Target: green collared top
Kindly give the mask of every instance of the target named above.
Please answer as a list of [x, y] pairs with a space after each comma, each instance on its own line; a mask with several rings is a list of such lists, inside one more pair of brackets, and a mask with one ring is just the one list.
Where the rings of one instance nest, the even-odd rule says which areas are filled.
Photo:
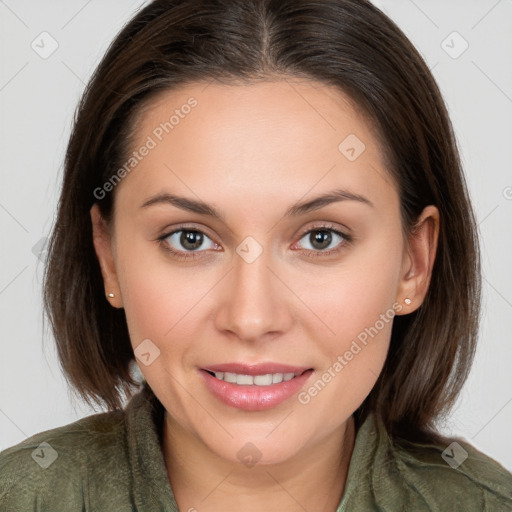
[[[159, 511], [178, 512], [166, 469], [160, 442], [164, 409], [145, 382], [142, 390], [133, 397], [122, 411], [95, 414], [65, 426], [39, 433], [0, 453], [0, 512], [6, 512], [90, 512], [154, 512]], [[358, 429], [349, 468], [344, 494], [336, 512], [462, 511], [467, 512], [499, 512], [512, 511], [512, 474], [497, 462], [458, 438], [453, 446], [443, 447], [410, 443], [407, 448], [395, 448], [381, 423], [372, 413]], [[191, 503], [187, 510], [201, 511], [201, 497], [197, 503]]]

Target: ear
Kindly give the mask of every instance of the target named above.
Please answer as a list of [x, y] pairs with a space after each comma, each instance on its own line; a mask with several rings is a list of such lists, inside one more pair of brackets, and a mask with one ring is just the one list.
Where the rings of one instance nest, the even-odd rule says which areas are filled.
[[[397, 302], [403, 306], [399, 314], [407, 314], [413, 312], [421, 306], [428, 291], [437, 250], [439, 231], [439, 211], [435, 206], [429, 205], [423, 211], [409, 236], [404, 248], [401, 271], [401, 276], [397, 292]], [[410, 304], [403, 302], [407, 298], [411, 300]]]
[[[117, 308], [122, 308], [122, 300], [115, 266], [114, 253], [112, 248], [114, 244], [112, 236], [96, 202], [92, 207], [90, 211], [93, 233], [93, 242], [95, 250], [100, 266], [105, 288], [105, 294], [107, 299], [111, 305]], [[109, 297], [108, 294], [114, 294], [114, 297]]]

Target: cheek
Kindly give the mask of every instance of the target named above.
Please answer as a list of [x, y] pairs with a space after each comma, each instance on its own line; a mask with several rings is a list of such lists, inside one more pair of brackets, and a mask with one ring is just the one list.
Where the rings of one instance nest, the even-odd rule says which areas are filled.
[[[304, 302], [317, 316], [316, 324], [318, 337], [318, 325], [322, 328], [323, 338], [331, 353], [341, 350], [362, 332], [376, 323], [384, 313], [388, 319], [393, 317], [393, 304], [395, 304], [401, 265], [401, 248], [399, 240], [394, 244], [390, 242], [391, 238], [375, 237], [371, 241], [356, 248], [340, 261], [339, 265], [328, 267], [309, 266], [309, 273], [299, 269], [291, 280], [299, 285], [295, 289]], [[386, 333], [386, 329], [379, 322], [378, 327]]]
[[312, 411], [329, 410], [330, 414], [324, 419], [324, 428], [334, 428], [360, 406], [374, 386], [386, 361], [394, 316], [396, 311], [392, 304], [388, 307], [387, 290], [375, 290], [375, 294], [371, 295], [356, 293], [351, 294], [349, 287], [339, 298], [340, 306], [332, 317], [330, 325], [335, 331], [334, 335], [316, 336], [316, 350], [321, 350], [323, 355], [321, 367], [317, 371], [314, 379], [306, 389], [298, 395], [298, 401]]
[[[318, 321], [311, 323], [309, 335], [325, 355], [324, 363], [312, 385], [298, 398], [301, 403], [316, 403], [318, 407], [333, 407], [341, 413], [357, 409], [372, 389], [386, 360], [394, 317], [399, 308], [395, 300], [401, 263], [399, 242], [393, 247], [378, 241], [347, 258], [340, 267], [326, 274], [325, 269], [317, 271], [316, 279], [311, 278], [302, 289], [304, 296], [329, 330], [322, 328], [322, 336], [318, 330]], [[339, 419], [332, 416], [333, 423]]]
[[196, 274], [186, 269], [181, 269], [166, 261], [162, 250], [143, 241], [138, 248], [136, 243], [129, 247], [119, 247], [119, 254], [123, 254], [118, 263], [118, 274], [127, 322], [132, 344], [135, 348], [144, 339], [148, 338], [158, 345], [162, 345], [172, 340], [174, 345], [178, 333], [182, 336], [190, 323], [188, 315], [204, 293], [204, 287], [197, 287], [201, 281]]

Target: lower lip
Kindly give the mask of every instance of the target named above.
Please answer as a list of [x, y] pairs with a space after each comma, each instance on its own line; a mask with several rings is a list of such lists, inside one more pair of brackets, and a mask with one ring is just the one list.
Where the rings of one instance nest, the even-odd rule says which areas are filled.
[[308, 379], [314, 370], [309, 369], [301, 375], [289, 380], [267, 386], [245, 385], [238, 385], [220, 380], [210, 374], [204, 370], [199, 370], [209, 390], [219, 399], [224, 403], [233, 407], [250, 411], [258, 411], [270, 409], [280, 404], [298, 392]]

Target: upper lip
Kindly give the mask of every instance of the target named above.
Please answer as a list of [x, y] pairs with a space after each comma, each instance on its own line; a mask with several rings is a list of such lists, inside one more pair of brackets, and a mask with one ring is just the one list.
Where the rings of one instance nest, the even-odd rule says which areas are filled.
[[254, 364], [239, 363], [233, 362], [231, 363], [226, 363], [214, 365], [209, 365], [201, 369], [213, 372], [223, 372], [234, 373], [244, 375], [261, 375], [279, 373], [294, 373], [295, 375], [299, 375], [312, 368], [308, 367], [293, 366], [274, 362], [269, 362]]

